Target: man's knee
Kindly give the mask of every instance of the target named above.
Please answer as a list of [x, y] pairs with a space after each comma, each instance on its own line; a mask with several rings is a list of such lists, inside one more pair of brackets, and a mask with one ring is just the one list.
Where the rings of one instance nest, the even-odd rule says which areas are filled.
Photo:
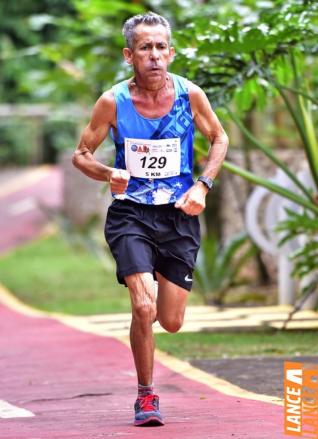
[[148, 323], [152, 324], [156, 317], [157, 309], [154, 291], [154, 283], [152, 275], [149, 273], [138, 273], [125, 277], [125, 280], [130, 292], [132, 308], [132, 314], [133, 318], [141, 322]]
[[132, 308], [132, 315], [134, 319], [136, 319], [141, 322], [148, 323], [153, 323], [156, 317], [157, 310], [156, 307], [156, 303], [154, 302], [150, 302], [148, 303], [139, 303], [135, 304]]
[[158, 318], [158, 320], [161, 326], [167, 331], [171, 333], [175, 333], [179, 331], [181, 328], [183, 324], [183, 318], [178, 318], [174, 317], [176, 318], [169, 318], [171, 319], [163, 318]]

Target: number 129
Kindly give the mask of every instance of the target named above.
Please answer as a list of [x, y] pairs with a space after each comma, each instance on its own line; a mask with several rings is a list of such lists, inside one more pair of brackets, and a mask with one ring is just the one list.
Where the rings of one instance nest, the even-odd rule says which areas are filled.
[[147, 165], [146, 166], [147, 158], [146, 156], [140, 159], [142, 163], [142, 168], [154, 169], [157, 168], [161, 169], [164, 168], [167, 162], [167, 158], [164, 156], [158, 158], [153, 156], [150, 157], [149, 156]]

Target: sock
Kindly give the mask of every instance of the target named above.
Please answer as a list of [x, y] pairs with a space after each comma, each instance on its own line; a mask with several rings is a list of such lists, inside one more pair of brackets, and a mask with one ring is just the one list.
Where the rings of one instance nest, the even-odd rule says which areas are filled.
[[142, 397], [150, 394], [154, 394], [154, 388], [153, 383], [149, 385], [143, 385], [138, 383], [138, 397]]

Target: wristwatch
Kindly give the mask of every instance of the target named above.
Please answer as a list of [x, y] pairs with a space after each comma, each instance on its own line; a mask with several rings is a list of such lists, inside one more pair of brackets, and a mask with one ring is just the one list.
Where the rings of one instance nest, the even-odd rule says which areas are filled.
[[207, 190], [211, 190], [213, 186], [213, 180], [210, 178], [205, 176], [201, 176], [196, 180], [201, 182], [209, 189]]

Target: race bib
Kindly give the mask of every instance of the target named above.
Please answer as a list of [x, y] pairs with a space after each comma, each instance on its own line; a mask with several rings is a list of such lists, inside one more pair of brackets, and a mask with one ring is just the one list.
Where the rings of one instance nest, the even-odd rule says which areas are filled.
[[165, 178], [180, 175], [181, 157], [180, 138], [164, 139], [154, 140], [125, 138], [125, 156], [126, 168], [133, 177], [153, 179], [156, 178]]

